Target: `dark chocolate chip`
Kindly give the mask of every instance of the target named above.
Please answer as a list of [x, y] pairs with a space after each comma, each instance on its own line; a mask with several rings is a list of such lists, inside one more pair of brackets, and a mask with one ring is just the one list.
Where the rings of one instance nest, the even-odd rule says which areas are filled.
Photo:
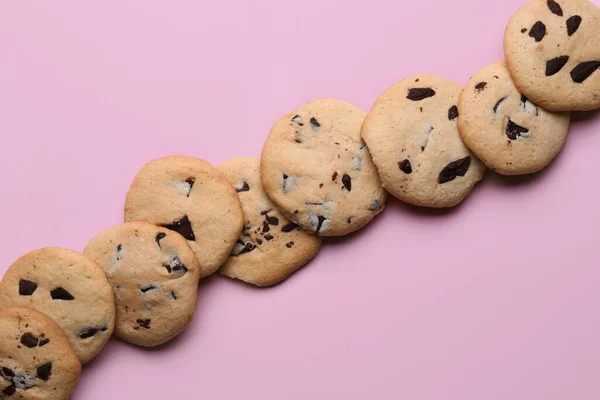
[[536, 42], [540, 42], [546, 34], [546, 28], [545, 24], [540, 21], [537, 21], [532, 27], [529, 33], [529, 36], [535, 39]]
[[350, 224], [352, 220], [352, 217], [348, 217], [347, 219], [347, 223]]
[[53, 300], [63, 300], [67, 301], [74, 300], [74, 297], [65, 289], [61, 287], [57, 287], [50, 292]]
[[508, 96], [502, 98], [494, 105], [493, 110], [494, 114], [497, 114], [497, 111], [500, 105], [506, 100]]
[[6, 367], [2, 367], [1, 371], [0, 369], [0, 374], [5, 377], [10, 378], [15, 376], [14, 372], [10, 369]]
[[291, 223], [289, 223], [282, 227], [282, 232], [290, 232], [297, 228], [298, 226], [297, 224], [293, 223], [289, 222]]
[[46, 338], [47, 339], [44, 339], [40, 340], [39, 345], [39, 347], [42, 347], [48, 343], [49, 343], [50, 340]]
[[589, 61], [578, 64], [570, 73], [573, 81], [577, 83], [581, 83], [587, 79], [592, 73], [600, 68], [600, 61]]
[[337, 171], [335, 171], [332, 176], [332, 181], [335, 181], [336, 180], [338, 175]]
[[527, 30], [528, 29], [525, 28], [521, 29], [521, 33], [525, 33]]
[[250, 190], [250, 188], [246, 180], [243, 180], [241, 185], [240, 186], [236, 188], [236, 192], [246, 192]]
[[315, 132], [319, 132], [320, 130], [321, 125], [320, 124], [316, 119], [317, 118], [312, 117], [310, 120], [310, 124], [313, 131]]
[[299, 210], [294, 210], [294, 214], [298, 214]]
[[22, 335], [20, 339], [20, 343], [29, 348], [33, 348], [37, 346], [39, 342], [39, 339], [31, 333], [27, 332]]
[[193, 241], [195, 240], [195, 236], [190, 222], [187, 215], [182, 218], [169, 224], [162, 225], [164, 228], [175, 231], [182, 235], [182, 236], [188, 240]]
[[267, 216], [266, 218], [267, 222], [271, 225], [277, 226], [279, 222], [279, 219], [277, 217], [271, 216]]
[[256, 247], [255, 245], [250, 242], [247, 242], [244, 247], [240, 252], [239, 254], [242, 254], [247, 253], [253, 251]]
[[260, 212], [261, 216], [267, 215], [271, 210], [264, 210]]
[[342, 182], [345, 188], [349, 191], [351, 191], [352, 183], [351, 177], [347, 174], [344, 174], [342, 178]]
[[188, 194], [187, 192], [187, 197], [189, 197], [191, 193], [195, 180], [194, 178], [189, 178], [184, 181], [189, 185]]
[[137, 322], [139, 326], [144, 328], [146, 329], [150, 329], [150, 327], [151, 319], [139, 319], [135, 322]]
[[170, 294], [171, 298], [175, 300], [177, 300], [177, 297], [174, 291], [171, 291]]
[[324, 222], [325, 221], [328, 219], [323, 216], [318, 216], [318, 222], [316, 230], [316, 233], [319, 233], [321, 229]]
[[301, 116], [297, 115], [296, 115], [290, 120], [294, 123], [300, 126], [301, 126], [305, 125], [303, 124]]
[[145, 293], [149, 291], [157, 289], [157, 287], [155, 285], [151, 284], [147, 285], [146, 285], [140, 288], [140, 291], [143, 293]]
[[163, 266], [167, 269], [168, 273], [181, 273], [185, 274], [188, 271], [185, 265], [180, 261], [179, 257], [175, 257], [169, 264]]
[[479, 91], [483, 90], [487, 85], [487, 82], [480, 82], [476, 84], [475, 87], [476, 90]]
[[458, 109], [456, 105], [453, 105], [448, 111], [448, 118], [449, 120], [453, 120], [457, 118], [458, 116]]
[[19, 294], [23, 296], [30, 296], [36, 291], [37, 287], [38, 287], [36, 283], [28, 280], [22, 279], [19, 282]]
[[560, 71], [568, 61], [569, 60], [569, 56], [560, 56], [549, 60], [546, 64], [546, 68], [545, 72], [546, 76], [550, 76], [554, 75]]
[[467, 157], [454, 161], [445, 166], [440, 173], [438, 180], [439, 184], [442, 184], [453, 180], [459, 176], [465, 176], [470, 166], [471, 161], [471, 157], [467, 155]]
[[9, 397], [13, 395], [16, 391], [15, 387], [12, 385], [10, 385], [3, 389], [2, 394]]
[[286, 243], [286, 247], [289, 248], [291, 248], [294, 244], [293, 240], [292, 242], [290, 242]]
[[105, 332], [107, 329], [106, 325], [103, 327], [90, 327], [83, 330], [79, 333], [79, 338], [84, 339], [89, 338], [94, 336], [101, 332]]
[[52, 368], [52, 364], [51, 362], [47, 362], [37, 367], [37, 374], [38, 378], [44, 381], [48, 381], [51, 375]]
[[258, 238], [256, 238], [257, 243], [260, 245], [263, 243], [262, 239]]
[[166, 233], [162, 232], [159, 232], [156, 236], [155, 240], [159, 247], [161, 247], [160, 242], [162, 239], [166, 237]]
[[508, 138], [512, 140], [516, 140], [521, 137], [525, 135], [524, 134], [529, 132], [529, 130], [513, 122], [513, 121], [509, 119], [508, 122], [506, 129], [506, 134]]
[[[521, 95], [521, 100], [520, 107], [522, 112], [529, 112], [535, 115], [536, 117], [538, 114], [538, 110], [536, 105], [531, 102], [523, 95]], [[533, 107], [533, 112], [529, 109], [531, 108], [530, 106], [528, 110], [528, 103], [532, 105]]]
[[116, 252], [116, 261], [120, 261], [121, 260], [121, 256], [120, 254], [122, 250], [122, 246], [120, 243], [117, 247]]
[[272, 240], [273, 239], [275, 238], [269, 233], [265, 235], [264, 234], [264, 238], [268, 241]]
[[578, 29], [582, 21], [582, 18], [578, 15], [574, 15], [568, 19], [566, 23], [567, 27], [568, 36], [570, 36], [574, 34]]
[[381, 201], [377, 199], [373, 201], [368, 208], [370, 211], [374, 211], [380, 208], [381, 206]]
[[437, 93], [431, 88], [410, 88], [408, 92], [407, 99], [414, 101], [419, 101], [424, 99], [430, 97], [434, 96]]
[[547, 0], [547, 3], [548, 7], [553, 14], [563, 17], [563, 12], [561, 7], [556, 1], [552, 0]]
[[398, 163], [400, 170], [406, 174], [411, 174], [412, 172], [412, 167], [410, 161], [411, 160], [406, 159], [404, 160], [403, 160]]
[[237, 239], [236, 243], [242, 245], [246, 244], [240, 239]]
[[263, 221], [262, 233], [265, 233], [270, 231], [270, 227], [267, 221]]

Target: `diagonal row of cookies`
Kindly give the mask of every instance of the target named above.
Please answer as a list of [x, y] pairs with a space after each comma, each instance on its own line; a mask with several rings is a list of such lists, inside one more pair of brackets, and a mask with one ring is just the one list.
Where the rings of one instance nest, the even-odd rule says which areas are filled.
[[108, 229], [92, 239], [82, 253], [60, 248], [40, 248], [21, 257], [8, 269], [0, 284], [0, 397], [67, 399], [76, 385], [82, 365], [100, 353], [113, 333], [126, 341], [149, 348], [167, 342], [185, 329], [195, 312], [199, 279], [217, 272], [257, 286], [270, 286], [281, 282], [316, 256], [325, 236], [343, 236], [361, 229], [383, 210], [388, 193], [409, 204], [426, 207], [452, 207], [462, 202], [489, 169], [505, 175], [523, 175], [543, 170], [558, 154], [566, 141], [570, 120], [569, 111], [600, 109], [600, 10], [586, 0], [533, 0], [518, 11], [508, 23], [504, 41], [506, 60], [482, 68], [463, 86], [442, 77], [426, 74], [407, 78], [391, 86], [376, 100], [369, 113], [338, 99], [321, 99], [310, 102], [276, 120], [267, 138], [260, 158], [234, 157], [215, 168], [201, 159], [173, 155], [146, 163], [134, 179], [126, 198], [124, 223]]

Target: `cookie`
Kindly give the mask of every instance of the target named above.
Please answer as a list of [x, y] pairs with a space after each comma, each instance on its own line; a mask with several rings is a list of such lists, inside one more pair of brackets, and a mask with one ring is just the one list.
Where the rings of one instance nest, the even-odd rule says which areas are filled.
[[10, 266], [0, 283], [0, 307], [22, 306], [35, 309], [49, 316], [61, 327], [74, 349], [80, 361], [85, 364], [101, 352], [114, 330], [115, 318], [115, 298], [111, 287], [103, 271], [94, 261], [75, 251], [56, 247], [34, 250], [21, 257]]
[[365, 120], [362, 130], [362, 135], [370, 150], [384, 186], [392, 195], [403, 201], [414, 205], [441, 208], [455, 206], [465, 199], [477, 182], [483, 178], [485, 170], [483, 163], [474, 156], [463, 143], [458, 132], [457, 122], [458, 112], [457, 104], [461, 86], [453, 81], [433, 75], [425, 74], [404, 79], [387, 89], [377, 100]]
[[200, 277], [200, 265], [187, 240], [176, 232], [145, 222], [138, 221], [126, 223], [107, 229], [91, 240], [84, 251], [85, 255], [99, 264], [106, 274], [115, 292], [117, 311], [117, 317], [115, 331], [116, 335], [131, 343], [147, 347], [153, 347], [164, 343], [176, 336], [186, 328], [192, 318], [196, 307], [198, 284]]
[[508, 22], [504, 37], [504, 48], [507, 65], [517, 88], [532, 102], [549, 111], [590, 110], [600, 108], [600, 8], [586, 0], [533, 0], [518, 10]]
[[500, 61], [485, 67], [472, 76], [460, 94], [458, 123], [460, 135], [469, 149], [492, 170], [505, 175], [519, 175], [537, 172], [547, 166], [558, 154], [566, 141], [570, 119], [569, 113], [553, 113], [545, 110], [530, 101], [516, 89], [504, 61]]
[[238, 194], [244, 210], [245, 220], [244, 229], [231, 255], [219, 272], [223, 275], [234, 278], [259, 286], [271, 286], [282, 281], [295, 271], [310, 261], [318, 253], [321, 243], [321, 238], [308, 233], [286, 218], [273, 204], [263, 189], [260, 176], [260, 158], [251, 158], [237, 157], [226, 161], [217, 167], [227, 178], [234, 187], [240, 187], [244, 188]]
[[242, 230], [243, 224], [243, 211], [236, 192], [224, 176], [208, 163], [199, 159], [181, 156], [170, 156], [160, 159], [151, 161], [142, 168], [134, 179], [127, 195], [125, 209], [125, 222], [143, 220], [176, 231], [188, 240], [200, 263], [202, 277], [212, 274], [225, 262], [233, 248]]
[[12, 399], [67, 400], [77, 385], [81, 370], [81, 365], [71, 345], [58, 325], [45, 315], [35, 310], [21, 307], [0, 308], [0, 399]]
[[315, 234], [325, 236], [339, 236], [348, 234], [363, 227], [383, 210], [386, 197], [368, 149], [360, 137], [360, 128], [365, 115], [364, 111], [350, 103], [333, 99], [320, 99], [308, 103], [281, 118], [274, 124], [263, 148], [261, 159], [261, 174], [264, 190], [278, 208], [293, 222]]

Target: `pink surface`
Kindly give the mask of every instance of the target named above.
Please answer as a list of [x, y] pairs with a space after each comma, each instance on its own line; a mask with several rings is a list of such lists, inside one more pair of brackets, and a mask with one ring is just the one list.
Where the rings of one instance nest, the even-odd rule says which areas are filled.
[[[600, 113], [577, 114], [565, 149], [550, 169], [536, 177], [506, 179], [490, 173], [463, 206], [451, 212], [427, 212], [390, 201], [385, 212], [365, 230], [348, 238], [329, 241], [315, 261], [278, 287], [260, 291], [219, 276], [203, 281], [196, 317], [188, 331], [171, 344], [149, 352], [113, 339], [102, 356], [86, 367], [74, 399], [338, 399], [583, 400], [599, 398], [598, 371], [600, 363], [600, 275], [598, 264]], [[505, 23], [524, 0], [383, 1], [309, 0], [298, 2], [275, 0], [199, 1], [113, 0], [98, 2], [65, 1], [53, 2], [4, 1], [0, 6], [0, 166], [2, 172], [0, 273], [22, 254], [37, 247], [56, 245], [80, 250], [99, 231], [121, 221], [124, 196], [135, 173], [147, 160], [171, 154], [193, 155], [216, 164], [234, 155], [258, 156], [271, 124], [281, 115], [316, 97], [339, 97], [368, 109], [385, 87], [410, 74], [432, 72], [463, 82], [480, 67], [502, 58], [502, 36]]]

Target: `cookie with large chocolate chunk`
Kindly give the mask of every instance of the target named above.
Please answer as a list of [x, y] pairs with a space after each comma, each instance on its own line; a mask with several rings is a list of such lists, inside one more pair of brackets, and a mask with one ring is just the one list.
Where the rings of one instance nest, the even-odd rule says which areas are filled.
[[383, 210], [386, 196], [367, 147], [360, 137], [360, 128], [366, 112], [351, 104], [337, 99], [320, 99], [308, 103], [281, 118], [274, 124], [263, 148], [261, 159], [261, 173], [264, 190], [274, 203], [293, 222], [313, 233], [324, 236], [339, 236], [348, 234], [363, 227]]
[[152, 161], [143, 166], [134, 179], [127, 195], [125, 207], [125, 221], [146, 221], [180, 233], [187, 240], [196, 254], [201, 266], [201, 276], [206, 276], [216, 271], [227, 258], [235, 245], [243, 226], [243, 211], [236, 192], [244, 188], [233, 188], [224, 176], [208, 163], [200, 159], [181, 156], [170, 156]]
[[[33, 308], [49, 316], [61, 327], [82, 363], [87, 363], [102, 350], [113, 332], [115, 321], [115, 301], [113, 291], [102, 269], [92, 260], [77, 252], [61, 248], [44, 248], [29, 252], [13, 263], [6, 272], [0, 284], [0, 308], [18, 306]], [[93, 330], [94, 334], [82, 334]]]
[[71, 345], [58, 325], [47, 316], [33, 309], [21, 307], [0, 308], [0, 399], [24, 399], [67, 400], [77, 385], [81, 370], [81, 365]]
[[112, 227], [104, 231], [91, 240], [84, 251], [85, 255], [99, 264], [106, 274], [115, 292], [117, 311], [117, 317], [115, 331], [116, 335], [131, 343], [147, 347], [157, 346], [168, 341], [184, 330], [192, 319], [196, 307], [198, 284], [201, 269], [198, 261], [187, 240], [181, 235], [168, 229], [145, 222], [135, 221]]
[[[547, 166], [558, 154], [566, 141], [570, 119], [569, 112], [553, 113], [542, 109], [521, 94], [515, 86], [506, 67], [505, 61], [500, 61], [485, 67], [472, 76], [459, 96], [459, 112], [458, 121], [459, 131], [464, 142], [488, 168], [505, 175], [519, 175], [537, 172]], [[476, 88], [483, 82], [487, 83], [484, 91]]]
[[541, 107], [550, 111], [590, 110], [600, 108], [600, 9], [587, 0], [533, 0], [518, 10], [508, 22], [504, 37], [504, 48], [507, 65], [516, 86], [529, 100]]
[[[461, 87], [458, 83], [433, 75], [426, 74], [407, 78], [388, 88], [377, 100], [366, 118], [362, 128], [362, 136], [369, 147], [374, 161], [378, 168], [384, 187], [397, 198], [413, 205], [442, 208], [456, 206], [468, 195], [478, 181], [483, 178], [485, 167], [467, 148], [463, 143], [458, 132], [457, 123], [459, 112], [457, 105]], [[484, 82], [475, 89], [481, 91], [487, 90]]]
[[263, 189], [260, 176], [260, 158], [251, 158], [238, 157], [227, 160], [217, 167], [228, 179], [234, 187], [246, 187], [245, 191], [238, 193], [244, 210], [245, 220], [244, 229], [230, 257], [220, 270], [221, 274], [232, 278], [236, 278], [258, 286], [271, 286], [282, 281], [295, 271], [310, 261], [318, 253], [321, 243], [321, 237], [310, 234], [284, 216], [271, 201]]

